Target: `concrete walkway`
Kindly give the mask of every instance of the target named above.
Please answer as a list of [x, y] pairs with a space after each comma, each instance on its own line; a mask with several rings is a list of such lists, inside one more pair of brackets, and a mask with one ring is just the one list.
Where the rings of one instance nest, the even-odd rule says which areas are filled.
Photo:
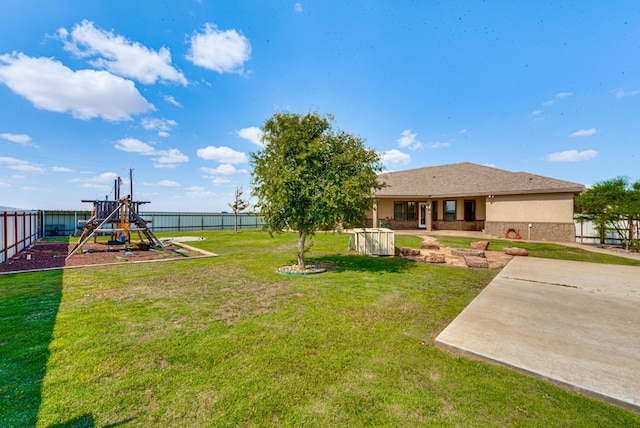
[[466, 355], [513, 368], [551, 381], [564, 387], [640, 412], [640, 267], [598, 264], [524, 257], [515, 257], [477, 297], [435, 340], [438, 345]]

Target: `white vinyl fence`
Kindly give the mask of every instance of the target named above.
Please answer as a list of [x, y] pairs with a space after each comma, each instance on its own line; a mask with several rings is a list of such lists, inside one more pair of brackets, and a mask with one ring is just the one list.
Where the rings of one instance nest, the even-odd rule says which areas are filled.
[[[575, 219], [576, 242], [587, 244], [600, 244], [600, 237], [595, 224], [589, 221], [581, 222]], [[624, 245], [624, 238], [619, 235], [616, 231], [607, 231], [605, 234], [605, 244], [610, 245]], [[634, 223], [637, 224], [637, 219]]]

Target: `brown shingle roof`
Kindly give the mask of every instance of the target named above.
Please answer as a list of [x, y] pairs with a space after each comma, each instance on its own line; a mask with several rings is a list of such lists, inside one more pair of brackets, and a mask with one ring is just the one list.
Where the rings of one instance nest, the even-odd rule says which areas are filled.
[[388, 185], [375, 194], [379, 197], [450, 197], [542, 193], [578, 193], [585, 189], [584, 185], [523, 172], [513, 172], [472, 163], [460, 163], [420, 168], [380, 174], [380, 181]]

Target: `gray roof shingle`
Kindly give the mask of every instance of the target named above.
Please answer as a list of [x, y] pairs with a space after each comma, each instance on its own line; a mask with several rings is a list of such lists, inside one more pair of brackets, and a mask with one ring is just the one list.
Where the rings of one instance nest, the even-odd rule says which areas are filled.
[[401, 171], [384, 173], [380, 175], [380, 181], [388, 186], [376, 192], [377, 197], [450, 197], [545, 193], [579, 193], [585, 189], [584, 185], [523, 172], [512, 172], [500, 169], [467, 162], [413, 169]]

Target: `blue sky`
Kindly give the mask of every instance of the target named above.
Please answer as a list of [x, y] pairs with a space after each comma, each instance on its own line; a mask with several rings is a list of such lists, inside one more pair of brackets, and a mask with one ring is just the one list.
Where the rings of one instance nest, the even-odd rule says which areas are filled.
[[127, 193], [129, 168], [134, 168], [134, 199], [151, 201], [146, 211], [228, 211], [236, 186], [242, 186], [247, 197], [251, 188], [249, 153], [260, 149], [260, 127], [275, 111], [334, 113], [337, 127], [365, 138], [368, 146], [380, 153], [388, 171], [468, 161], [514, 171], [524, 171], [588, 185], [622, 175], [638, 180], [640, 121], [640, 3], [633, 1], [574, 1], [526, 2], [504, 1], [288, 1], [148, 0], [126, 1], [4, 0], [0, 20], [0, 206], [38, 209], [88, 209], [81, 199], [101, 199], [110, 194], [116, 176], [124, 178], [123, 194]]

